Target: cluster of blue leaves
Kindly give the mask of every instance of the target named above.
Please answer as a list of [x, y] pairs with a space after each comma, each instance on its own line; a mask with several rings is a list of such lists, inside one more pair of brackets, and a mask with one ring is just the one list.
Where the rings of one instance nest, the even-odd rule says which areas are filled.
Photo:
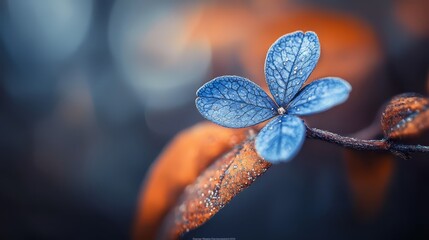
[[347, 99], [351, 90], [350, 84], [340, 78], [332, 77], [323, 78], [312, 82], [304, 87], [303, 85], [315, 67], [320, 55], [320, 45], [317, 35], [313, 32], [306, 32], [298, 31], [283, 36], [276, 41], [268, 51], [265, 64], [265, 71], [266, 81], [275, 102], [256, 84], [245, 78], [237, 76], [224, 76], [218, 77], [202, 86], [197, 92], [196, 106], [200, 112], [206, 119], [223, 126], [233, 128], [240, 128], [252, 126], [273, 118], [260, 132], [256, 138], [255, 145], [258, 154], [267, 161], [275, 163], [291, 160], [298, 152], [304, 142], [306, 129], [303, 121], [297, 116], [302, 116], [320, 112], [342, 103]]

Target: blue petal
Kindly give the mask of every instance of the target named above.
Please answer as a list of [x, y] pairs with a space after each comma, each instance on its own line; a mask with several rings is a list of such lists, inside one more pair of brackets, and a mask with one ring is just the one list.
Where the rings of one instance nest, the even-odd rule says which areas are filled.
[[251, 126], [259, 123], [271, 118], [277, 114], [276, 110], [277, 108], [275, 104], [271, 99], [259, 86], [245, 78], [234, 76], [224, 76], [216, 78], [202, 86], [197, 92], [196, 107], [204, 117], [209, 120], [223, 126], [233, 128], [239, 128]]
[[282, 115], [275, 118], [266, 125], [260, 132], [256, 138], [255, 147], [256, 145], [256, 150], [261, 157], [270, 162], [273, 163], [285, 162], [291, 160], [299, 151], [305, 139], [305, 127], [301, 119], [292, 115]]
[[317, 80], [309, 84], [303, 88], [291, 102], [287, 111], [290, 114], [302, 115], [306, 115], [320, 112], [342, 103], [346, 101], [352, 88], [350, 84], [344, 80], [339, 78], [329, 77]]
[[280, 38], [272, 45], [268, 51], [265, 64], [265, 69], [266, 81], [273, 96], [279, 106], [285, 107], [300, 89], [313, 70], [320, 56], [320, 45], [317, 35], [313, 32], [306, 32], [305, 34], [301, 31], [285, 35]]

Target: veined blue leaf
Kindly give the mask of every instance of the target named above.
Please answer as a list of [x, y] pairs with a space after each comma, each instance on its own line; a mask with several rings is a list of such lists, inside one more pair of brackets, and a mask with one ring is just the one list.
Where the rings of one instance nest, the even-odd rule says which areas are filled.
[[306, 115], [320, 112], [342, 103], [346, 101], [348, 97], [351, 90], [351, 85], [347, 82], [339, 78], [332, 77], [328, 77], [317, 80], [311, 83], [304, 87], [290, 103], [288, 110], [288, 114], [302, 115]]
[[240, 128], [254, 125], [264, 121], [277, 115], [277, 107], [271, 99], [259, 86], [245, 78], [234, 76], [222, 76], [216, 78], [202, 86], [197, 92], [196, 107], [204, 117], [209, 120], [223, 126], [233, 128]]
[[301, 119], [292, 115], [280, 115], [272, 120], [261, 130], [256, 138], [255, 144], [257, 153], [266, 160], [272, 163], [277, 163], [291, 160], [299, 151], [305, 139], [305, 127]]
[[265, 70], [266, 80], [270, 90], [275, 100], [279, 106], [285, 107], [300, 89], [313, 70], [320, 56], [320, 45], [317, 35], [313, 32], [306, 32], [298, 31], [293, 33], [285, 35], [280, 38], [272, 45], [268, 51], [265, 64]]

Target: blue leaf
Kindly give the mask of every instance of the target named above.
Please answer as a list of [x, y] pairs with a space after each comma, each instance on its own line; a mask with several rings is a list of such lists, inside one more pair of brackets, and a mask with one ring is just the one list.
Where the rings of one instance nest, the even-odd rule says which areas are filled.
[[201, 87], [197, 92], [196, 107], [204, 117], [209, 120], [223, 126], [233, 128], [239, 128], [251, 126], [259, 123], [271, 118], [277, 114], [277, 108], [275, 104], [271, 99], [259, 86], [245, 78], [234, 76], [223, 76], [214, 79]]
[[332, 77], [328, 77], [317, 80], [309, 84], [303, 88], [291, 102], [288, 109], [288, 114], [305, 115], [321, 112], [346, 101], [348, 97], [351, 90], [351, 85], [347, 82], [339, 78]]
[[285, 35], [280, 38], [272, 45], [268, 51], [265, 64], [265, 69], [266, 81], [273, 96], [279, 106], [285, 107], [300, 89], [313, 70], [320, 56], [320, 47], [317, 35], [313, 32], [307, 32], [304, 34], [301, 30], [293, 33]]
[[305, 127], [301, 119], [292, 115], [282, 115], [275, 118], [271, 121], [261, 130], [256, 138], [255, 147], [256, 145], [256, 150], [261, 157], [272, 163], [277, 163], [291, 160], [299, 151], [305, 139]]

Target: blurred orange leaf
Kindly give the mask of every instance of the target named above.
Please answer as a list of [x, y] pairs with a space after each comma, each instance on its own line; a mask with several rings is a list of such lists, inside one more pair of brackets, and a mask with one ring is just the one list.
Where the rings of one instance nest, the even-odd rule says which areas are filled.
[[390, 154], [386, 153], [363, 152], [351, 150], [346, 150], [345, 153], [346, 166], [352, 195], [354, 201], [355, 211], [360, 219], [367, 219], [376, 217], [382, 207], [385, 200], [390, 181], [391, 181], [395, 165], [394, 156]]
[[329, 75], [337, 75], [351, 81], [352, 85], [357, 81], [367, 76], [369, 69], [373, 69], [376, 65], [380, 63], [381, 55], [381, 48], [374, 33], [370, 27], [359, 20], [346, 15], [335, 12], [324, 11], [319, 9], [303, 8], [303, 9], [263, 18], [252, 27], [254, 33], [251, 38], [246, 39], [242, 48], [241, 59], [246, 70], [254, 78], [262, 82], [264, 81], [264, 73], [261, 67], [264, 63], [267, 50], [276, 39], [286, 33], [298, 30], [309, 31], [315, 31], [318, 35], [321, 43], [322, 51], [321, 57], [317, 67], [310, 77], [311, 80]]
[[400, 24], [410, 33], [420, 38], [424, 38], [429, 36], [429, 17], [428, 13], [429, 5], [429, 1], [425, 0], [396, 0], [394, 6], [393, 11], [394, 15]]

